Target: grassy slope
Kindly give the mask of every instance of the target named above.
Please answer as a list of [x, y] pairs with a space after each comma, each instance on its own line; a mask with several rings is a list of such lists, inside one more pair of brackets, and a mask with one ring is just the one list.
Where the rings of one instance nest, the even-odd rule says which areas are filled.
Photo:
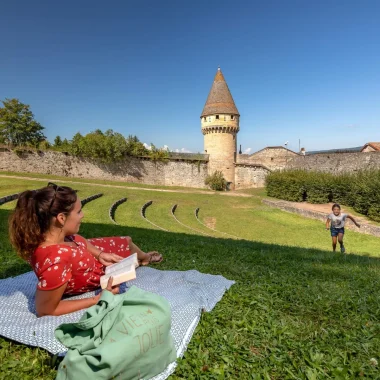
[[[221, 274], [237, 282], [212, 312], [204, 314], [186, 353], [172, 379], [221, 379], [225, 378], [300, 379], [378, 377], [378, 368], [371, 366], [370, 359], [380, 357], [379, 319], [380, 307], [379, 293], [380, 289], [380, 239], [348, 231], [346, 245], [351, 255], [343, 256], [329, 252], [330, 240], [321, 223], [269, 208], [261, 204], [259, 197], [245, 198], [198, 194], [164, 193], [109, 188], [99, 190], [106, 192], [103, 197], [85, 206], [85, 219], [80, 232], [87, 237], [121, 235], [129, 234], [145, 249], [157, 249], [165, 254], [165, 261], [159, 269], [182, 270], [196, 269], [206, 273]], [[30, 348], [0, 338], [0, 378], [53, 379], [56, 372], [50, 368], [50, 356], [42, 350]], [[30, 270], [28, 266], [16, 257], [8, 242], [7, 233], [7, 217], [15, 202], [0, 206], [0, 251], [2, 260], [0, 279]], [[40, 186], [40, 182], [0, 178], [0, 195]], [[239, 241], [228, 239], [201, 226], [194, 217], [195, 207], [200, 207], [200, 218], [204, 221], [214, 218], [216, 229], [246, 238]], [[176, 215], [181, 222], [216, 237], [199, 236], [176, 223], [169, 211], [174, 202], [179, 205]], [[140, 208], [147, 200], [153, 200], [153, 204], [147, 211], [148, 218], [171, 232], [159, 231], [140, 217]], [[112, 202], [126, 196], [128, 201], [121, 205], [116, 214], [117, 225], [112, 224], [108, 217], [108, 209]], [[79, 195], [83, 197], [98, 192], [92, 187], [78, 184]]]

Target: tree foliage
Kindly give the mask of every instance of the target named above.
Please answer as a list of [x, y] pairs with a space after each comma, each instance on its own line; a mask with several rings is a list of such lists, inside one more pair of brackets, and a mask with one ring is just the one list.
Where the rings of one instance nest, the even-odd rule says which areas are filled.
[[61, 147], [63, 143], [61, 138], [59, 135], [55, 137], [54, 142], [54, 147]]
[[0, 142], [13, 146], [28, 146], [26, 145], [37, 147], [39, 143], [46, 139], [43, 133], [44, 127], [34, 119], [34, 116], [30, 109], [30, 106], [22, 103], [17, 99], [6, 99], [2, 102], [4, 107], [0, 107]]
[[226, 190], [227, 184], [227, 182], [224, 177], [222, 172], [220, 171], [216, 171], [212, 174], [207, 176], [205, 180], [205, 185], [210, 187], [213, 190], [217, 191], [221, 191]]
[[62, 151], [66, 151], [75, 156], [96, 159], [106, 163], [108, 162], [119, 161], [128, 156], [151, 156], [152, 152], [145, 148], [136, 136], [130, 136], [126, 139], [122, 134], [115, 132], [111, 129], [104, 132], [98, 129], [84, 136], [78, 132], [73, 137], [71, 141], [67, 141], [66, 139], [59, 145], [55, 143], [56, 148]]
[[0, 107], [0, 144], [6, 144], [12, 147], [32, 147], [38, 149], [46, 150], [51, 149], [69, 153], [75, 156], [96, 159], [103, 162], [110, 162], [119, 161], [128, 156], [149, 156], [153, 161], [164, 160], [170, 156], [166, 149], [158, 149], [151, 143], [151, 149], [147, 149], [139, 140], [136, 136], [130, 135], [126, 138], [121, 134], [109, 129], [104, 132], [99, 129], [84, 135], [78, 132], [73, 136], [71, 140], [66, 139], [62, 140], [61, 136], [56, 136], [54, 140], [54, 144], [50, 144], [42, 132], [45, 128], [35, 120], [29, 105], [23, 104], [17, 99], [6, 99], [2, 102], [4, 107]]

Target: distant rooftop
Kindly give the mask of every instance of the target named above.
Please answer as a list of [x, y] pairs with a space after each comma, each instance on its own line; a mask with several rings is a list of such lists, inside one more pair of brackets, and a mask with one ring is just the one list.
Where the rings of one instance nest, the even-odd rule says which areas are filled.
[[361, 152], [363, 146], [359, 146], [361, 147], [346, 148], [336, 149], [325, 150], [313, 151], [306, 151], [306, 155], [320, 154], [324, 154], [343, 153], [350, 153]]
[[380, 142], [368, 142], [370, 143], [366, 143], [362, 148], [362, 150], [363, 150], [368, 147], [368, 146], [372, 148], [376, 151], [380, 151]]

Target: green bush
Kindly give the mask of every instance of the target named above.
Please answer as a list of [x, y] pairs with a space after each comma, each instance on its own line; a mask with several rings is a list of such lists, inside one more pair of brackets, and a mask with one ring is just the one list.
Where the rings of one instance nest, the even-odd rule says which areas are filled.
[[215, 171], [212, 175], [208, 175], [205, 180], [205, 185], [210, 187], [212, 190], [221, 191], [225, 190], [227, 185], [227, 183], [221, 171]]
[[306, 200], [310, 203], [318, 204], [323, 203], [327, 203], [332, 199], [331, 190], [331, 186], [332, 180], [331, 175], [321, 175], [317, 172], [306, 172], [305, 178]]
[[352, 201], [351, 188], [352, 190], [352, 181], [353, 179], [351, 174], [338, 174], [340, 175], [331, 176], [332, 178], [330, 185], [331, 194], [330, 195], [330, 200], [340, 204], [340, 203], [349, 206], [353, 206]]
[[276, 171], [269, 174], [266, 179], [266, 183], [267, 195], [277, 198], [289, 201], [306, 201], [310, 203], [323, 203], [334, 202], [353, 207], [355, 211], [367, 216], [372, 219], [380, 222], [380, 170], [369, 170], [361, 171], [351, 174], [341, 174], [335, 175], [328, 173], [298, 170], [286, 170], [284, 171]]
[[299, 202], [305, 200], [305, 183], [304, 178], [306, 171], [297, 170], [293, 170], [284, 172], [278, 171], [270, 173], [271, 174], [267, 176], [266, 181], [267, 195], [273, 197], [283, 199], [289, 201]]

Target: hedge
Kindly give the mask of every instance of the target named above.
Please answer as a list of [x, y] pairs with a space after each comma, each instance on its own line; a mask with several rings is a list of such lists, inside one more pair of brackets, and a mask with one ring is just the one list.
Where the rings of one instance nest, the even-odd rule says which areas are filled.
[[266, 179], [266, 183], [267, 195], [273, 197], [289, 201], [293, 201], [297, 202], [306, 201], [310, 203], [325, 203], [332, 202], [341, 203], [354, 208], [354, 210], [376, 221], [380, 222], [380, 170], [372, 169], [349, 174], [339, 174], [337, 175], [315, 171], [295, 170], [276, 171], [269, 174]]

